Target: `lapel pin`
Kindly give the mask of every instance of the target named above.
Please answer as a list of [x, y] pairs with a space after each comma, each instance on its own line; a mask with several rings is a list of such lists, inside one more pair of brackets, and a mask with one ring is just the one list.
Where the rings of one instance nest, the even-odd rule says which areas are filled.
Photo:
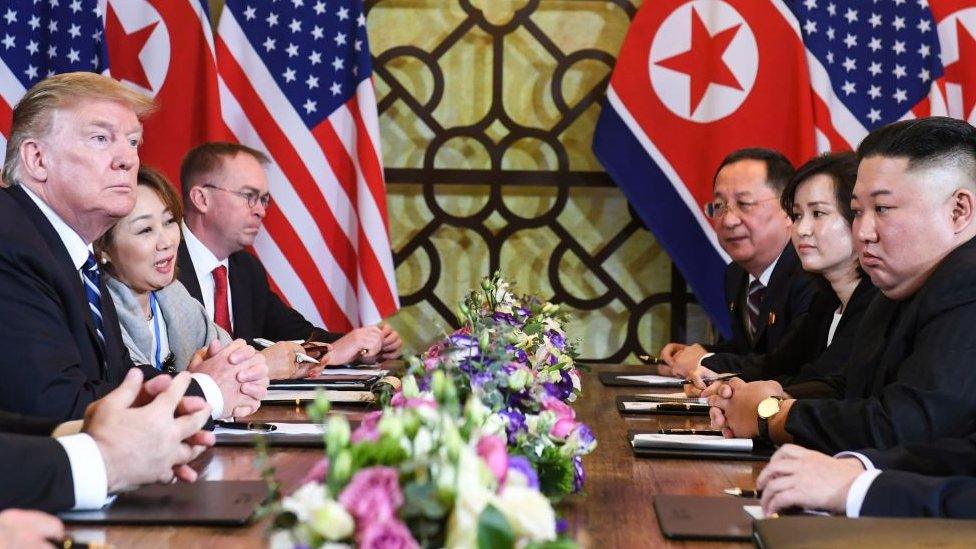
[[734, 301], [730, 301], [729, 304], [729, 308], [730, 312], [735, 312], [735, 303]]
[[767, 324], [771, 326], [775, 324], [776, 322], [776, 316], [774, 312], [769, 312], [768, 317]]

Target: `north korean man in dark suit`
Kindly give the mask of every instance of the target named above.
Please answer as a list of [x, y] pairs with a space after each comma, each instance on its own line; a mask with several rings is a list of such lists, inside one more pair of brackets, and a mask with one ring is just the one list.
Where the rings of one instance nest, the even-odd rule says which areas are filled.
[[794, 174], [794, 168], [782, 154], [769, 149], [751, 148], [734, 151], [724, 159], [716, 171], [713, 183], [713, 201], [706, 206], [706, 214], [712, 221], [720, 245], [732, 260], [724, 274], [724, 284], [732, 325], [732, 338], [713, 345], [689, 346], [679, 343], [669, 343], [661, 350], [661, 358], [671, 365], [677, 353], [692, 353], [695, 363], [711, 352], [723, 352], [764, 354], [776, 347], [807, 311], [816, 291], [812, 278], [804, 272], [790, 240], [791, 219], [780, 203], [780, 195]]
[[372, 362], [399, 356], [401, 337], [386, 324], [358, 328], [346, 333], [329, 332], [314, 325], [282, 301], [269, 285], [267, 272], [258, 259], [245, 250], [253, 244], [263, 222], [270, 201], [269, 184], [264, 167], [269, 161], [265, 153], [234, 143], [213, 142], [201, 145], [188, 152], [182, 163], [181, 178], [185, 215], [183, 230], [184, 237], [178, 252], [178, 277], [189, 292], [203, 304], [213, 321], [235, 336], [249, 341], [259, 337], [280, 342], [263, 352], [267, 358], [273, 378], [292, 378], [295, 372], [294, 355], [302, 348], [287, 340], [313, 340], [332, 344], [326, 360], [330, 365], [357, 361]]
[[871, 132], [858, 147], [859, 168], [852, 201], [855, 218], [853, 229], [862, 268], [883, 294], [874, 300], [861, 320], [857, 345], [845, 370], [845, 399], [786, 399], [773, 383], [732, 381], [709, 399], [713, 423], [739, 437], [767, 437], [777, 444], [791, 442], [829, 453], [856, 448], [884, 448], [940, 438], [966, 436], [976, 430], [976, 371], [973, 367], [976, 342], [976, 128], [961, 120], [936, 117], [894, 123]]
[[[81, 418], [87, 405], [116, 388], [133, 365], [123, 345], [117, 315], [93, 255], [91, 243], [133, 208], [142, 119], [154, 108], [151, 100], [110, 78], [96, 74], [79, 72], [52, 76], [31, 87], [14, 108], [3, 173], [4, 189], [0, 190], [0, 317], [5, 321], [0, 336], [0, 409], [58, 420]], [[216, 418], [255, 411], [268, 384], [265, 360], [241, 340], [220, 350], [216, 345], [187, 369], [194, 373], [190, 393], [206, 397]], [[141, 365], [147, 379], [161, 373], [149, 365]]]

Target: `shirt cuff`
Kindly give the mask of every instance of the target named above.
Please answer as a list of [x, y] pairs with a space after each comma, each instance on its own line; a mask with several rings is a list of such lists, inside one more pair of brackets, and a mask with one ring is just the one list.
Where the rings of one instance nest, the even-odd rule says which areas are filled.
[[845, 451], [837, 454], [832, 457], [839, 459], [842, 458], [848, 458], [852, 457], [859, 460], [866, 471], [871, 471], [877, 469], [869, 459], [864, 455], [860, 453], [851, 451]]
[[202, 373], [192, 373], [191, 376], [198, 384], [201, 388], [205, 399], [212, 409], [211, 417], [216, 420], [224, 416], [224, 404], [223, 397], [218, 385], [209, 375]]
[[96, 443], [88, 434], [77, 434], [60, 437], [56, 439], [63, 447], [68, 457], [73, 480], [75, 501], [74, 510], [95, 509], [103, 507], [108, 501], [107, 473], [104, 461]]
[[860, 474], [852, 483], [848, 491], [846, 506], [846, 515], [850, 518], [859, 518], [862, 505], [869, 489], [876, 477], [883, 472], [878, 469], [870, 469]]
[[708, 352], [701, 356], [698, 361], [697, 366], [701, 367], [703, 366], [702, 362], [707, 358], [715, 355], [716, 354], [712, 352]]

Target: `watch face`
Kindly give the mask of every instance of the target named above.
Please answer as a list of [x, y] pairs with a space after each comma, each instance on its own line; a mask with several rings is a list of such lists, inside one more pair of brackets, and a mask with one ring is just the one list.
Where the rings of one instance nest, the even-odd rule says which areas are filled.
[[780, 407], [780, 401], [774, 397], [769, 397], [760, 402], [758, 408], [758, 414], [761, 418], [768, 419], [779, 411]]

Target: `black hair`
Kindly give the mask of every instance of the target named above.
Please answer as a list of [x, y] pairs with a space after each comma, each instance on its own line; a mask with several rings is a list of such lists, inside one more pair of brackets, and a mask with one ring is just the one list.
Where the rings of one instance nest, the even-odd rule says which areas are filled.
[[764, 162], [766, 170], [766, 184], [780, 195], [794, 174], [794, 168], [788, 159], [780, 152], [765, 148], [743, 148], [732, 152], [725, 157], [716, 170], [713, 179], [713, 189], [718, 173], [726, 166], [745, 160], [752, 160]]
[[955, 165], [968, 172], [969, 179], [976, 179], [976, 128], [965, 121], [947, 117], [930, 117], [896, 122], [872, 131], [862, 142], [857, 150], [857, 157], [859, 161], [872, 156], [879, 156], [891, 158], [908, 158], [908, 170], [938, 166]]
[[792, 217], [793, 206], [797, 190], [802, 183], [817, 175], [826, 175], [832, 180], [837, 204], [844, 218], [851, 224], [854, 218], [853, 212], [850, 205], [857, 174], [858, 161], [856, 155], [852, 152], [836, 152], [821, 155], [813, 158], [797, 169], [796, 173], [784, 189], [781, 196], [781, 204], [784, 210]]

